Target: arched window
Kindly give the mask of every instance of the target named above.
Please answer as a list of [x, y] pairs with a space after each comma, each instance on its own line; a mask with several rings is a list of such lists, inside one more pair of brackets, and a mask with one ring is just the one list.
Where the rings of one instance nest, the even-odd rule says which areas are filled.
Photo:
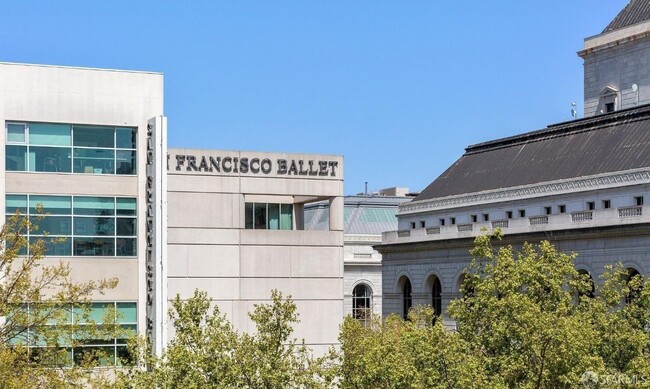
[[438, 277], [434, 276], [432, 286], [432, 307], [434, 311], [434, 316], [440, 316], [442, 313], [442, 298], [441, 296], [442, 292], [442, 288], [441, 283]]
[[352, 306], [352, 314], [355, 319], [359, 320], [362, 324], [367, 325], [370, 323], [372, 316], [372, 290], [368, 285], [364, 284], [359, 284], [353, 289]]
[[402, 288], [403, 296], [403, 316], [404, 320], [408, 320], [408, 313], [412, 306], [412, 289], [410, 281], [407, 277], [404, 277], [404, 280]]
[[[625, 303], [628, 304], [630, 303], [639, 297], [641, 292], [640, 290], [634, 287], [631, 287], [629, 292], [628, 294], [625, 298]], [[627, 273], [626, 282], [629, 284], [636, 276], [640, 276], [640, 275], [639, 271], [633, 268], [627, 268]]]
[[595, 295], [595, 285], [592, 277], [588, 271], [583, 269], [581, 269], [577, 271], [580, 275], [584, 275], [587, 276], [591, 286], [591, 289], [585, 293], [581, 293], [580, 292], [579, 297], [584, 295], [592, 299]]
[[462, 273], [459, 277], [457, 283], [457, 288], [459, 293], [462, 294], [462, 298], [464, 299], [469, 297], [473, 297], [475, 292], [473, 287], [469, 285], [465, 285], [465, 281], [467, 277], [467, 273]]

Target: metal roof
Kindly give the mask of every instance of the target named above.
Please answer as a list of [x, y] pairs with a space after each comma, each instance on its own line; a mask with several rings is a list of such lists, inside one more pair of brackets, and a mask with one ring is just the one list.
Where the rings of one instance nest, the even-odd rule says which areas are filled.
[[650, 19], [650, 0], [631, 0], [626, 6], [610, 23], [603, 31], [603, 33], [619, 29], [645, 21]]
[[518, 186], [634, 169], [650, 166], [650, 104], [640, 107], [584, 119], [553, 125], [541, 130], [470, 146], [466, 150], [465, 154], [435, 180], [413, 200], [416, 201]]
[[[393, 196], [372, 196], [358, 195], [344, 197], [344, 234], [380, 235], [383, 232], [397, 229], [397, 217], [398, 205], [405, 202], [411, 201], [413, 197]], [[305, 206], [305, 230], [325, 230], [329, 228], [329, 206], [327, 202], [312, 203]]]

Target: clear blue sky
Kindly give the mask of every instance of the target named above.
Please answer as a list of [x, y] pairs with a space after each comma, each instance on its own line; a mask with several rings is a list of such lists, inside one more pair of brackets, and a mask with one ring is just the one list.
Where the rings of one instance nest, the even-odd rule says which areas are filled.
[[461, 155], [466, 145], [536, 129], [570, 118], [570, 103], [575, 100], [582, 115], [582, 61], [576, 54], [586, 37], [600, 33], [628, 0], [462, 1], [127, 1], [17, 1], [3, 0], [1, 4], [0, 61], [158, 71], [165, 73], [165, 112], [169, 119], [169, 147], [181, 147], [344, 154], [346, 195], [362, 191], [366, 180], [370, 189], [406, 185], [416, 192], [424, 188]]

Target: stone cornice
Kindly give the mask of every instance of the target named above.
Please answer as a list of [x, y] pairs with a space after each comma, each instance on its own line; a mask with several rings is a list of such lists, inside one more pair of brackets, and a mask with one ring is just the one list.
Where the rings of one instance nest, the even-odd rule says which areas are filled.
[[632, 185], [646, 184], [650, 183], [650, 168], [643, 168], [620, 172], [597, 175], [573, 179], [561, 180], [549, 182], [467, 194], [446, 197], [407, 203], [399, 206], [399, 215], [403, 215], [454, 208], [480, 205], [504, 201], [511, 201], [562, 194], [567, 194], [585, 191], [614, 188]]
[[345, 234], [344, 237], [344, 242], [361, 242], [380, 243], [382, 238], [381, 234]]
[[[544, 240], [548, 240], [552, 243], [567, 241], [612, 238], [629, 238], [650, 235], [650, 224], [646, 223], [627, 225], [615, 225], [603, 227], [584, 228], [549, 231], [542, 231], [513, 234], [505, 234], [501, 241], [493, 241], [492, 244], [496, 247], [521, 244], [525, 242], [535, 243]], [[464, 249], [470, 250], [474, 245], [474, 238], [458, 238], [436, 241], [427, 241], [396, 243], [373, 246], [381, 254], [383, 263], [395, 261], [387, 254], [402, 253], [411, 253], [425, 251]]]
[[583, 58], [587, 55], [611, 47], [616, 46], [650, 36], [650, 22], [646, 21], [620, 29], [603, 33], [598, 35], [587, 38], [584, 41], [584, 49], [578, 52], [577, 55]]

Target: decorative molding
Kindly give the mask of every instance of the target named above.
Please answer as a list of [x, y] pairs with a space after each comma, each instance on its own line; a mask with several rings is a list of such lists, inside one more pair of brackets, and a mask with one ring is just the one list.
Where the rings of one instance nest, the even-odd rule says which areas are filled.
[[530, 198], [600, 189], [614, 188], [618, 187], [650, 183], [650, 169], [644, 168], [611, 174], [607, 174], [543, 183], [490, 191], [481, 192], [407, 203], [400, 205], [398, 215], [402, 215], [465, 206], [470, 206], [501, 201], [510, 201]]

